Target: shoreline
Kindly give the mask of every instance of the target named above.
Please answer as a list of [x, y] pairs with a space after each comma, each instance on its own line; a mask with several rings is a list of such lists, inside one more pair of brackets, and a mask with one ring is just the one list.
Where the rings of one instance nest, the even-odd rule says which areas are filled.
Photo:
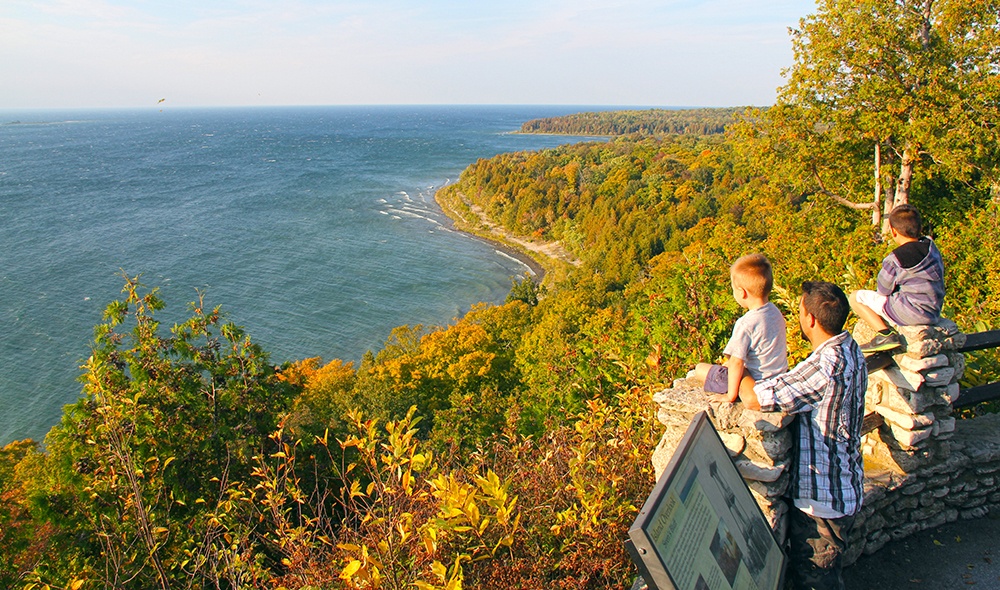
[[452, 184], [447, 184], [435, 190], [434, 200], [447, 220], [446, 228], [466, 235], [493, 247], [500, 253], [510, 257], [528, 267], [528, 271], [535, 277], [537, 283], [541, 283], [546, 274], [546, 269], [540, 261], [526, 253], [497, 238], [493, 238], [475, 233], [459, 227], [456, 213], [444, 205], [438, 195], [443, 190]]
[[[577, 259], [558, 242], [547, 242], [539, 243], [519, 237], [508, 232], [488, 218], [484, 211], [473, 205], [469, 206], [459, 193], [451, 199], [446, 199], [443, 193], [454, 183], [439, 188], [434, 195], [434, 200], [449, 221], [449, 228], [475, 238], [496, 248], [499, 253], [509, 256], [526, 265], [540, 285], [547, 276], [551, 281], [564, 274], [565, 266], [578, 266], [582, 263]], [[454, 205], [457, 198], [457, 203], [467, 210], [475, 218], [472, 222]]]

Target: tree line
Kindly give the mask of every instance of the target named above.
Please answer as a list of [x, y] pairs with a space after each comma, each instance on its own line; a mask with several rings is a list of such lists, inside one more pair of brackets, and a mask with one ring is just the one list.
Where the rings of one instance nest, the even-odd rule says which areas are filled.
[[725, 128], [743, 108], [700, 108], [696, 109], [658, 109], [586, 112], [557, 117], [536, 119], [524, 122], [519, 130], [523, 133], [535, 133], [602, 136], [682, 134], [699, 135], [722, 134]]

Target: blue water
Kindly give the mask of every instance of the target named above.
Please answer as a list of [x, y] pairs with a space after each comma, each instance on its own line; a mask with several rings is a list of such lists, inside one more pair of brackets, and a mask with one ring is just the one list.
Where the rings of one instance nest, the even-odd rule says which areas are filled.
[[378, 350], [393, 327], [406, 324], [445, 325], [476, 302], [502, 302], [512, 277], [527, 268], [485, 243], [453, 231], [433, 200], [433, 193], [477, 159], [509, 151], [551, 147], [574, 138], [509, 134], [527, 119], [579, 111], [569, 107], [318, 107], [314, 108], [202, 109], [152, 111], [0, 112], [0, 384], [0, 444], [24, 437], [40, 439], [59, 419], [62, 407], [80, 396], [79, 366], [88, 355], [92, 331], [107, 303], [121, 295], [120, 269], [160, 289], [167, 303], [166, 324], [181, 318], [201, 289], [209, 305], [219, 305], [279, 362], [313, 356], [357, 360], [368, 350]]

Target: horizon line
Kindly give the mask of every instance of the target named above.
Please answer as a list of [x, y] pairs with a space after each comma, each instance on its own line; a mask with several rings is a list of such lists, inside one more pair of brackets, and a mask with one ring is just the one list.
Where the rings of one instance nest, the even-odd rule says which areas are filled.
[[763, 108], [771, 105], [737, 105], [727, 106], [671, 105], [609, 104], [541, 103], [369, 103], [335, 104], [280, 104], [258, 105], [249, 104], [237, 105], [169, 105], [161, 102], [152, 105], [82, 106], [40, 106], [32, 107], [14, 106], [10, 107], [0, 106], [0, 111], [104, 110], [158, 110], [164, 113], [168, 110], [249, 109], [290, 108], [375, 108], [379, 107], [392, 108], [447, 107], [502, 107], [521, 108], [525, 107], [570, 108], [581, 108], [603, 110], [683, 110], [706, 109], [735, 109], [756, 107]]

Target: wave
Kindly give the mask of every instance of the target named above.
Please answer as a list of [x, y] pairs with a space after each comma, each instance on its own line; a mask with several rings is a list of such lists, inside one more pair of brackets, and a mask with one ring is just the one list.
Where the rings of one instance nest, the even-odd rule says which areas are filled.
[[526, 269], [531, 276], [536, 276], [535, 271], [526, 263], [520, 259], [507, 253], [497, 249], [493, 251], [500, 256], [515, 262], [519, 265]]
[[411, 218], [424, 219], [430, 221], [434, 221], [428, 217], [402, 209], [394, 209], [393, 212], [400, 215], [404, 215]]

